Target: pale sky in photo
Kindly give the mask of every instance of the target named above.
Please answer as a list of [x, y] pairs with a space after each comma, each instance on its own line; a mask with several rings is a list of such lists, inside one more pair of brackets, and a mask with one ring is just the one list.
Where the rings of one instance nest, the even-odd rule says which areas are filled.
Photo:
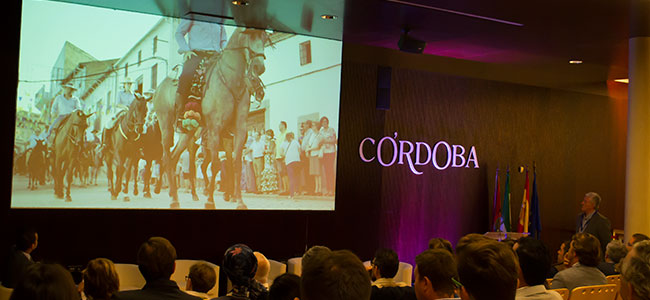
[[[124, 11], [50, 1], [27, 0], [23, 2], [21, 25], [18, 96], [34, 96], [35, 92], [43, 85], [48, 92], [51, 70], [65, 42], [68, 41], [99, 60], [120, 58], [146, 33], [160, 20], [161, 16], [129, 12]], [[29, 83], [29, 81], [40, 81], [36, 83]]]

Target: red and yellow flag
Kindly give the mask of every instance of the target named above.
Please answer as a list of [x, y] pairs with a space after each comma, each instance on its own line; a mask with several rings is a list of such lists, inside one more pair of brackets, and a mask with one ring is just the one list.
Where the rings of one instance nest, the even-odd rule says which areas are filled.
[[526, 167], [526, 176], [522, 204], [519, 216], [518, 232], [528, 232], [529, 228], [530, 206], [529, 180], [528, 174], [528, 170]]

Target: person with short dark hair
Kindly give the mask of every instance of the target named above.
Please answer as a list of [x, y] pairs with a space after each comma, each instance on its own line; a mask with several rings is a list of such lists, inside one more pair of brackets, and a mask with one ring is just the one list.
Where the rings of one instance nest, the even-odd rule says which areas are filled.
[[49, 264], [37, 263], [29, 266], [20, 281], [16, 284], [9, 300], [80, 300], [80, 295], [76, 288], [71, 273], [58, 264]]
[[566, 240], [561, 243], [559, 248], [557, 252], [556, 251], [557, 256], [555, 264], [551, 267], [547, 275], [547, 278], [552, 278], [559, 272], [566, 269], [568, 267], [565, 263], [564, 258], [569, 249], [570, 245], [570, 240]]
[[616, 265], [626, 256], [628, 251], [625, 245], [621, 241], [617, 240], [612, 240], [606, 247], [605, 260], [604, 262], [600, 262], [597, 267], [605, 276], [618, 275], [619, 273], [616, 269]]
[[433, 238], [429, 241], [428, 245], [428, 249], [443, 249], [447, 250], [451, 253], [453, 253], [453, 249], [451, 243], [447, 240], [443, 238]]
[[646, 240], [650, 240], [650, 236], [649, 238], [647, 235], [640, 233], [634, 233], [626, 245], [628, 251], [631, 251], [632, 248], [635, 243]]
[[460, 238], [456, 245], [456, 246], [455, 250], [457, 255], [461, 255], [460, 254], [465, 248], [467, 246], [472, 243], [480, 241], [494, 241], [481, 234], [474, 233], [470, 233]]
[[546, 280], [546, 275], [551, 265], [551, 259], [548, 253], [546, 246], [540, 241], [531, 237], [524, 237], [517, 241], [513, 248], [517, 255], [519, 263], [519, 281], [518, 288], [516, 292], [516, 300], [523, 300], [529, 299], [534, 300], [563, 300], [562, 296], [556, 292], [547, 290], [544, 284]]
[[578, 233], [573, 236], [567, 256], [571, 267], [556, 274], [553, 278], [551, 286], [552, 289], [566, 288], [570, 291], [577, 287], [607, 284], [606, 276], [599, 270], [596, 267], [600, 261], [600, 243], [596, 237], [588, 233]]
[[415, 299], [415, 294], [413, 289], [409, 283], [399, 282], [395, 282], [394, 278], [399, 270], [399, 259], [397, 253], [391, 249], [382, 248], [377, 250], [373, 259], [371, 262], [371, 278], [374, 280], [372, 284], [371, 298], [372, 300], [407, 299]]
[[83, 290], [88, 300], [106, 300], [111, 299], [113, 295], [119, 290], [119, 278], [113, 262], [111, 260], [104, 258], [97, 258], [90, 261], [89, 262], [86, 268], [83, 272]]
[[516, 294], [519, 264], [514, 251], [505, 244], [487, 239], [479, 239], [463, 246], [460, 252], [457, 247], [458, 256], [457, 261], [458, 265], [457, 269], [460, 282], [463, 286], [460, 293], [463, 300], [514, 300]]
[[215, 286], [216, 282], [216, 273], [213, 267], [209, 265], [204, 262], [197, 262], [190, 267], [189, 273], [187, 278], [186, 289], [186, 293], [195, 296], [199, 297], [203, 299], [210, 299], [210, 297], [207, 293]]
[[317, 245], [310, 248], [303, 254], [301, 264], [301, 274], [303, 269], [304, 270], [306, 266], [310, 265], [312, 262], [317, 260], [325, 256], [330, 254], [332, 251], [331, 249], [325, 246], [323, 246]]
[[269, 293], [269, 300], [299, 300], [300, 294], [300, 284], [301, 278], [294, 274], [288, 273], [284, 273], [274, 279], [273, 283], [270, 288]]
[[137, 256], [137, 263], [140, 271], [146, 281], [145, 285], [141, 290], [127, 291], [120, 292], [114, 295], [117, 299], [130, 300], [199, 300], [200, 298], [187, 294], [179, 289], [177, 283], [170, 279], [175, 269], [176, 251], [172, 244], [166, 239], [162, 237], [151, 237], [140, 246]]
[[599, 210], [601, 203], [601, 196], [594, 192], [586, 193], [581, 203], [581, 209], [582, 213], [578, 216], [576, 223], [576, 233], [587, 233], [591, 234], [597, 238], [601, 246], [601, 253], [605, 253], [606, 249], [605, 248], [608, 243], [612, 240], [612, 229], [610, 220], [600, 213]]
[[633, 247], [621, 264], [621, 280], [619, 293], [623, 300], [650, 300], [650, 240], [646, 240], [635, 243]]
[[416, 257], [415, 278], [415, 294], [418, 300], [449, 299], [458, 299], [454, 297], [457, 286], [454, 281], [458, 276], [456, 263], [452, 254], [443, 247], [438, 249], [430, 249], [423, 252]]
[[14, 288], [16, 285], [19, 278], [24, 274], [28, 267], [34, 263], [31, 254], [38, 246], [38, 234], [32, 229], [30, 229], [17, 231], [15, 244], [12, 248], [6, 262], [6, 267], [0, 279], [2, 281], [2, 285], [9, 288]]
[[258, 266], [257, 259], [252, 249], [246, 245], [242, 244], [235, 244], [226, 250], [222, 264], [222, 268], [226, 274], [228, 279], [232, 282], [232, 290], [225, 296], [217, 298], [219, 300], [233, 300], [237, 299], [248, 300], [256, 300], [267, 299], [268, 295], [268, 290], [254, 279]]
[[370, 300], [371, 290], [370, 278], [362, 263], [356, 255], [347, 250], [339, 250], [328, 253], [324, 253], [307, 264], [303, 266], [301, 282], [301, 300]]

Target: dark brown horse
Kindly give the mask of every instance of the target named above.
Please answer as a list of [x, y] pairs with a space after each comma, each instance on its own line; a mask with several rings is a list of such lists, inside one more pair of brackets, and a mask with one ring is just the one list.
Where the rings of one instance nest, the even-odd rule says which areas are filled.
[[67, 184], [65, 187], [65, 195], [66, 201], [71, 201], [70, 188], [73, 178], [72, 167], [80, 155], [84, 141], [85, 131], [88, 125], [87, 119], [91, 114], [85, 115], [82, 110], [77, 110], [69, 115], [60, 126], [54, 139], [54, 149], [53, 153], [54, 159], [53, 175], [54, 179], [54, 192], [57, 198], [63, 198], [64, 194], [64, 185], [63, 181], [65, 177]]
[[28, 188], [31, 190], [36, 190], [38, 185], [43, 185], [45, 182], [45, 170], [47, 165], [46, 162], [46, 152], [47, 148], [43, 140], [36, 140], [36, 144], [30, 151], [29, 158], [27, 164], [28, 169], [29, 173], [29, 181]]
[[[259, 80], [258, 76], [264, 72], [264, 47], [270, 39], [264, 30], [239, 28], [233, 33], [215, 66], [209, 71], [205, 93], [202, 103], [202, 107], [206, 133], [203, 136], [212, 156], [212, 161], [219, 162], [217, 149], [221, 149], [222, 138], [231, 130], [234, 135], [234, 157], [228, 160], [229, 167], [232, 166], [232, 180], [225, 181], [233, 183], [226, 187], [224, 196], [227, 201], [231, 198], [238, 203], [238, 208], [247, 208], [241, 198], [240, 183], [242, 150], [247, 137], [246, 122], [249, 113], [250, 99], [253, 88], [250, 83]], [[181, 153], [187, 148], [190, 153], [190, 171], [193, 199], [198, 200], [194, 188], [196, 146], [194, 142], [197, 133], [181, 134], [178, 144], [174, 145], [174, 126], [177, 109], [181, 109], [180, 99], [176, 99], [176, 86], [172, 80], [167, 78], [161, 84], [153, 99], [154, 107], [160, 122], [163, 145], [163, 166], [168, 174], [168, 178], [175, 178], [175, 168]], [[215, 178], [219, 167], [219, 163], [212, 163], [212, 177], [208, 188], [206, 208], [215, 208], [213, 195]], [[179, 207], [176, 184], [170, 179], [170, 195], [172, 199], [171, 208]], [[229, 150], [226, 157], [230, 158]]]
[[[161, 131], [157, 121], [154, 122], [154, 123], [148, 126], [146, 133], [142, 135], [141, 141], [142, 157], [146, 163], [143, 176], [144, 178], [143, 192], [145, 198], [151, 198], [150, 188], [151, 174], [152, 174], [151, 169], [154, 162], [161, 163], [163, 152], [161, 141]], [[157, 195], [159, 193], [162, 185], [162, 180], [157, 180], [154, 191]]]
[[[132, 171], [137, 169], [138, 151], [138, 146], [143, 130], [143, 126], [147, 111], [146, 102], [141, 96], [136, 96], [126, 112], [119, 115], [113, 128], [105, 132], [104, 136], [108, 136], [110, 140], [104, 153], [109, 189], [112, 200], [116, 200], [119, 194], [122, 190], [123, 176], [126, 178], [124, 193], [128, 195], [125, 195], [124, 201], [129, 201], [128, 192], [128, 182]], [[133, 193], [137, 195], [137, 183]], [[115, 170], [112, 169], [115, 164]]]

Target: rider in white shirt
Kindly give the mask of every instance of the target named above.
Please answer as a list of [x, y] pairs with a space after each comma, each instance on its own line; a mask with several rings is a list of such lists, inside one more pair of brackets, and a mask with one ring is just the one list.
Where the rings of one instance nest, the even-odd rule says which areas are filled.
[[63, 90], [63, 93], [58, 95], [54, 100], [51, 109], [52, 115], [57, 117], [50, 126], [47, 133], [48, 139], [52, 142], [54, 135], [52, 135], [52, 131], [58, 127], [64, 118], [68, 116], [73, 112], [77, 110], [81, 109], [81, 104], [79, 99], [72, 94], [78, 89], [71, 83], [67, 83], [62, 86]]

